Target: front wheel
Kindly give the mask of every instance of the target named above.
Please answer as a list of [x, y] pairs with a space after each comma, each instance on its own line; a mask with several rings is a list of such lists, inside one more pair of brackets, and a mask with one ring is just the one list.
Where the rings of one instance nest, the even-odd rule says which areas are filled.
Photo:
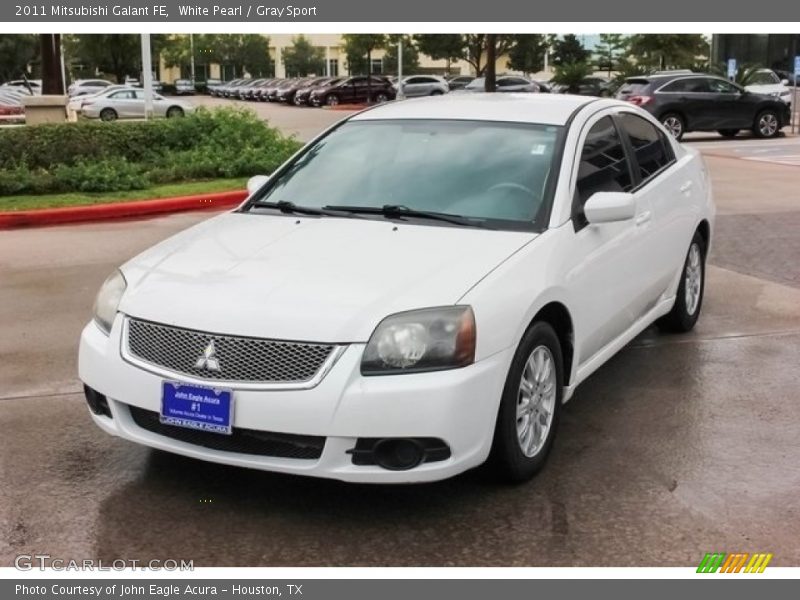
[[168, 108], [166, 115], [167, 118], [178, 118], [184, 116], [184, 112], [182, 108], [175, 106]]
[[780, 123], [779, 118], [776, 112], [770, 109], [761, 112], [757, 117], [754, 126], [753, 131], [756, 136], [760, 138], [771, 138], [777, 136], [780, 130]]
[[553, 443], [558, 423], [563, 394], [563, 363], [561, 347], [557, 335], [547, 322], [535, 322], [526, 332], [516, 352], [507, 377], [502, 396], [496, 424], [490, 460], [496, 471], [506, 480], [512, 482], [522, 482], [530, 479], [542, 468]]
[[339, 105], [340, 101], [338, 96], [334, 94], [331, 94], [326, 97], [326, 105], [330, 107], [335, 107]]
[[680, 141], [683, 136], [685, 129], [685, 124], [682, 117], [675, 113], [668, 113], [661, 118], [661, 123], [676, 140]]
[[100, 113], [100, 120], [108, 122], [113, 121], [118, 118], [118, 114], [114, 109], [110, 108], [104, 108]]
[[702, 304], [704, 292], [705, 272], [705, 256], [706, 250], [703, 238], [696, 232], [691, 242], [685, 261], [674, 305], [670, 312], [659, 320], [658, 324], [664, 330], [676, 332], [688, 332], [694, 327], [698, 319]]
[[374, 97], [375, 102], [380, 104], [383, 103], [387, 102], [389, 99], [388, 94], [387, 94], [383, 92], [378, 92]]

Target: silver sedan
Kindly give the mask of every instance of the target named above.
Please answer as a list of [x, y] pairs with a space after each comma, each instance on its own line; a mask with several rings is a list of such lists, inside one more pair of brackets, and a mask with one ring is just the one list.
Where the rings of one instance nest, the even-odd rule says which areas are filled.
[[[145, 114], [145, 93], [143, 89], [130, 87], [99, 94], [84, 101], [81, 107], [81, 114], [88, 118], [98, 118], [104, 121], [113, 121], [119, 118], [143, 118]], [[180, 117], [195, 110], [194, 106], [186, 101], [173, 98], [166, 98], [158, 94], [153, 94], [153, 113], [155, 117], [164, 117], [169, 118]]]

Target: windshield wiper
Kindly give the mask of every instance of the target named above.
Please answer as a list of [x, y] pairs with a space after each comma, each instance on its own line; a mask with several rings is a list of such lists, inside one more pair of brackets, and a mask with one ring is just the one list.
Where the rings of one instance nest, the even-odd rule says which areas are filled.
[[349, 216], [346, 211], [335, 211], [327, 207], [319, 208], [297, 205], [289, 201], [281, 201], [277, 202], [254, 202], [251, 206], [257, 208], [263, 208], [279, 210], [283, 214], [299, 214], [317, 216], [331, 216], [344, 217]]
[[372, 214], [381, 215], [388, 218], [397, 217], [407, 217], [440, 221], [465, 226], [481, 228], [490, 228], [483, 222], [463, 216], [413, 209], [403, 205], [383, 205], [382, 207], [372, 206], [361, 206], [331, 205], [323, 207], [323, 210], [337, 211], [351, 213]]

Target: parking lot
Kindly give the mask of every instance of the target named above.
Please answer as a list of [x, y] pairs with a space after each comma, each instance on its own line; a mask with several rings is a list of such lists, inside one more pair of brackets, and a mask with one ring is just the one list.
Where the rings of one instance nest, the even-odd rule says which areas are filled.
[[[99, 286], [110, 270], [153, 243], [210, 216], [207, 212], [142, 220], [11, 231], [0, 236], [0, 431], [0, 565], [10, 565], [17, 554], [47, 553], [63, 559], [193, 559], [196, 566], [450, 566], [666, 566], [695, 564], [710, 551], [773, 552], [772, 565], [796, 565], [800, 559], [800, 437], [800, 416], [796, 409], [800, 348], [800, 138], [790, 136], [768, 141], [692, 134], [685, 140], [705, 153], [716, 191], [718, 217], [703, 313], [696, 329], [687, 336], [668, 336], [650, 328], [584, 383], [564, 412], [561, 432], [548, 466], [534, 481], [517, 487], [500, 486], [483, 470], [431, 485], [375, 487], [285, 476], [196, 462], [108, 437], [91, 423], [76, 374], [77, 341]], [[265, 119], [304, 140], [349, 113], [249, 103]], [[198, 97], [196, 104], [232, 103]]]

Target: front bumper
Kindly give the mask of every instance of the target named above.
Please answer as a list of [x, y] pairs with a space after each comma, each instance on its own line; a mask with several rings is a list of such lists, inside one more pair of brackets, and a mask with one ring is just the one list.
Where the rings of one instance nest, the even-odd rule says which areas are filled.
[[[314, 459], [282, 458], [218, 450], [177, 440], [140, 427], [133, 419], [130, 406], [158, 413], [160, 407], [163, 377], [126, 362], [121, 356], [122, 316], [118, 315], [109, 337], [92, 322], [86, 326], [81, 337], [79, 360], [79, 378], [91, 388], [106, 396], [112, 417], [90, 413], [96, 424], [108, 433], [151, 447], [211, 462], [278, 472], [332, 478], [351, 482], [402, 483], [432, 481], [448, 478], [483, 463], [489, 455], [499, 401], [511, 357], [511, 350], [504, 351], [465, 368], [439, 372], [385, 376], [363, 377], [359, 371], [364, 344], [350, 344], [318, 385], [310, 389], [272, 390], [234, 389], [233, 428], [306, 436], [323, 436], [325, 440], [321, 455]], [[434, 438], [445, 441], [450, 450], [450, 456], [444, 460], [423, 463], [409, 470], [387, 470], [377, 465], [354, 465], [352, 452], [358, 440], [366, 438]], [[170, 380], [182, 380], [178, 374]]]

